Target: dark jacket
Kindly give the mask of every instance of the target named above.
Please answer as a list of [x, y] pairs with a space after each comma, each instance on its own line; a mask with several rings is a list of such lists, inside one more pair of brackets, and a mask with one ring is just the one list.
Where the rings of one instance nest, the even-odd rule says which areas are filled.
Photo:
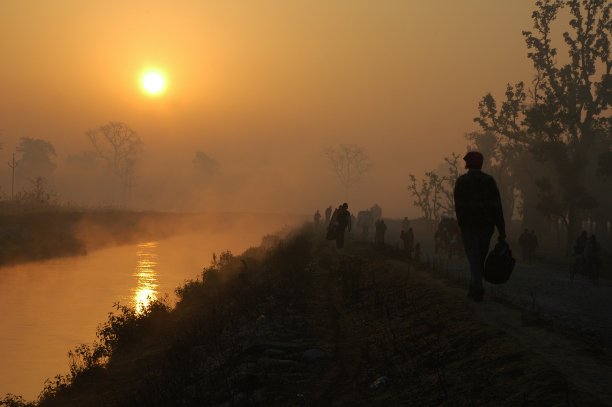
[[350, 232], [351, 228], [351, 216], [350, 212], [346, 209], [342, 208], [339, 208], [336, 212], [335, 216], [332, 217], [340, 228], [343, 229], [347, 227]]
[[500, 235], [505, 235], [505, 225], [501, 202], [500, 194], [495, 181], [493, 177], [479, 170], [474, 169], [470, 169], [466, 174], [462, 175], [457, 179], [454, 190], [455, 210], [459, 226], [464, 231], [475, 233], [492, 234], [496, 225]]

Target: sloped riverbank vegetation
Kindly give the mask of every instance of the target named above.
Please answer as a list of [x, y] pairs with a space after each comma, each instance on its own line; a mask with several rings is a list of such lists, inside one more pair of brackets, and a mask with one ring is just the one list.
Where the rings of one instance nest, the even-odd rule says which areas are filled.
[[142, 313], [120, 305], [98, 329], [98, 342], [81, 346], [69, 353], [70, 374], [50, 380], [36, 403], [27, 403], [15, 396], [5, 396], [5, 406], [48, 406], [257, 405], [276, 406], [299, 405], [425, 405], [437, 406], [500, 405], [602, 405], [595, 396], [576, 387], [542, 358], [526, 349], [506, 333], [479, 320], [462, 292], [446, 287], [423, 270], [423, 265], [409, 262], [399, 250], [354, 242], [339, 253], [323, 237], [322, 232], [307, 225], [285, 236], [266, 236], [259, 247], [248, 249], [240, 257], [226, 251], [215, 257], [199, 276], [176, 290], [179, 301], [174, 308], [157, 301]]

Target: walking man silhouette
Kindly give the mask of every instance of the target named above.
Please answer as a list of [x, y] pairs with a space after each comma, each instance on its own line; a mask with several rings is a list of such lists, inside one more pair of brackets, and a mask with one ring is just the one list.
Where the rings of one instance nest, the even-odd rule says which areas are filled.
[[491, 238], [496, 226], [499, 233], [499, 240], [504, 241], [506, 236], [504, 219], [499, 190], [493, 177], [481, 171], [484, 159], [480, 152], [472, 151], [464, 155], [465, 166], [468, 171], [457, 179], [454, 190], [455, 210], [463, 241], [464, 247], [470, 267], [471, 276], [468, 297], [477, 302], [482, 301], [484, 293], [482, 278], [484, 271], [484, 264], [488, 253]]

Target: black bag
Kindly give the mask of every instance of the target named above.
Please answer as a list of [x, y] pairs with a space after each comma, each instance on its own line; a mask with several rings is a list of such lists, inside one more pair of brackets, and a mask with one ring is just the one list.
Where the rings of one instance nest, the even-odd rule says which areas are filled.
[[493, 284], [502, 284], [508, 281], [515, 265], [515, 259], [513, 258], [511, 250], [506, 241], [499, 241], [494, 248], [489, 254], [485, 263], [484, 276], [484, 280]]

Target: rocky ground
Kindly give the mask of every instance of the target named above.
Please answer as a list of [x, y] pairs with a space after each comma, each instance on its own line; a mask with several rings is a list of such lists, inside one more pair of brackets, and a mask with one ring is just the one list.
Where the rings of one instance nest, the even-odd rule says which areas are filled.
[[[489, 293], [483, 303], [468, 302], [460, 278], [453, 278], [428, 265], [408, 262], [400, 251], [350, 241], [341, 252], [307, 228], [283, 240], [275, 248], [249, 250], [236, 262], [228, 262], [228, 272], [222, 269], [183, 291], [177, 309], [158, 315], [147, 324], [141, 323], [137, 342], [117, 347], [106, 366], [83, 371], [71, 384], [50, 393], [41, 406], [100, 405], [212, 405], [319, 406], [323, 405], [488, 406], [527, 406], [612, 405], [612, 397], [605, 382], [612, 376], [609, 348], [554, 329], [539, 321], [536, 313]], [[572, 373], [568, 366], [581, 367]]]

